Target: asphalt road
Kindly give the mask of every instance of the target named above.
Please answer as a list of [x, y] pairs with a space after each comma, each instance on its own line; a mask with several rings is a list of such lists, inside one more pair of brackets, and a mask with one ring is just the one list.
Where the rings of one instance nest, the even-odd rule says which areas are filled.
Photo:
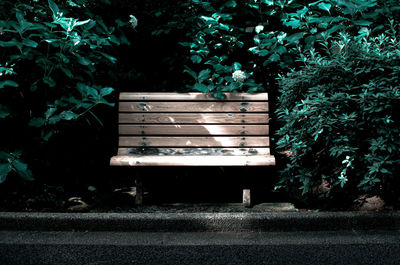
[[315, 232], [193, 232], [189, 233], [169, 232], [60, 232], [0, 231], [0, 264], [10, 265], [15, 264], [70, 264], [154, 264], [158, 265], [165, 264], [183, 265], [188, 264], [242, 264], [341, 264], [400, 264], [400, 231], [353, 231]]

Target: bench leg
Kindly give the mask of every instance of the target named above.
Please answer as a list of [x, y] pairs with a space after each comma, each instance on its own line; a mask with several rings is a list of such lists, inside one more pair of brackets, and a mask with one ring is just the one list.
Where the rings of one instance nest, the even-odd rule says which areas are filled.
[[243, 206], [246, 207], [251, 207], [251, 202], [250, 189], [243, 189]]
[[136, 176], [136, 181], [135, 179], [136, 187], [136, 191], [135, 204], [139, 206], [142, 206], [143, 204], [143, 182], [141, 176]]

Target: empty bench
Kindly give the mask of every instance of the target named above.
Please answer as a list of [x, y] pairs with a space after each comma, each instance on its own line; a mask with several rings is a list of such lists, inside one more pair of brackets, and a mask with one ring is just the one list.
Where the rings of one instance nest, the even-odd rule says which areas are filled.
[[[157, 166], [266, 166], [275, 165], [275, 158], [270, 153], [268, 117], [268, 93], [251, 94], [245, 93], [225, 93], [225, 99], [221, 100], [202, 93], [121, 93], [119, 100], [119, 139], [118, 154], [112, 157], [110, 162], [111, 166], [130, 166], [134, 167]], [[143, 198], [143, 191], [141, 178], [136, 178], [136, 204], [142, 204]], [[250, 189], [243, 189], [243, 202], [245, 206], [250, 206]]]

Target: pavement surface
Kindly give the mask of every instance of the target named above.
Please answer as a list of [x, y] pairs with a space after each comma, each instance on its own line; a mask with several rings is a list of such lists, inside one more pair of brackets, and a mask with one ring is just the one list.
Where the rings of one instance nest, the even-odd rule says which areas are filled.
[[400, 264], [400, 212], [304, 212], [230, 213], [9, 213], [0, 213], [0, 265], [25, 264], [185, 264], [362, 264]]
[[281, 232], [253, 233], [249, 232], [179, 233], [101, 232], [50, 232], [4, 231], [0, 234], [0, 256], [1, 264], [125, 264], [361, 264], [400, 264], [400, 232], [393, 232]]

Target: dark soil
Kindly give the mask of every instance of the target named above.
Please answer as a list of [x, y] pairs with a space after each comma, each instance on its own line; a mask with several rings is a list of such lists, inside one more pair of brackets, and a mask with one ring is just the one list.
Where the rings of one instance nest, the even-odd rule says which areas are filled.
[[[334, 204], [315, 202], [308, 204], [302, 204], [283, 193], [274, 192], [275, 175], [267, 170], [261, 171], [239, 168], [198, 168], [193, 170], [174, 168], [153, 171], [143, 171], [145, 191], [145, 206], [135, 206], [135, 197], [136, 193], [134, 179], [130, 176], [131, 171], [119, 171], [114, 177], [104, 178], [100, 181], [89, 183], [85, 182], [65, 183], [43, 183], [39, 181], [28, 183], [22, 182], [16, 178], [8, 180], [0, 186], [0, 211], [65, 212], [255, 212], [278, 211], [316, 211], [359, 210], [387, 210], [400, 209], [396, 206], [381, 206], [377, 209], [366, 205], [361, 205], [354, 204], [349, 207], [338, 207]], [[243, 188], [251, 188], [253, 208], [245, 208], [241, 205]], [[376, 199], [370, 201], [376, 204]]]

